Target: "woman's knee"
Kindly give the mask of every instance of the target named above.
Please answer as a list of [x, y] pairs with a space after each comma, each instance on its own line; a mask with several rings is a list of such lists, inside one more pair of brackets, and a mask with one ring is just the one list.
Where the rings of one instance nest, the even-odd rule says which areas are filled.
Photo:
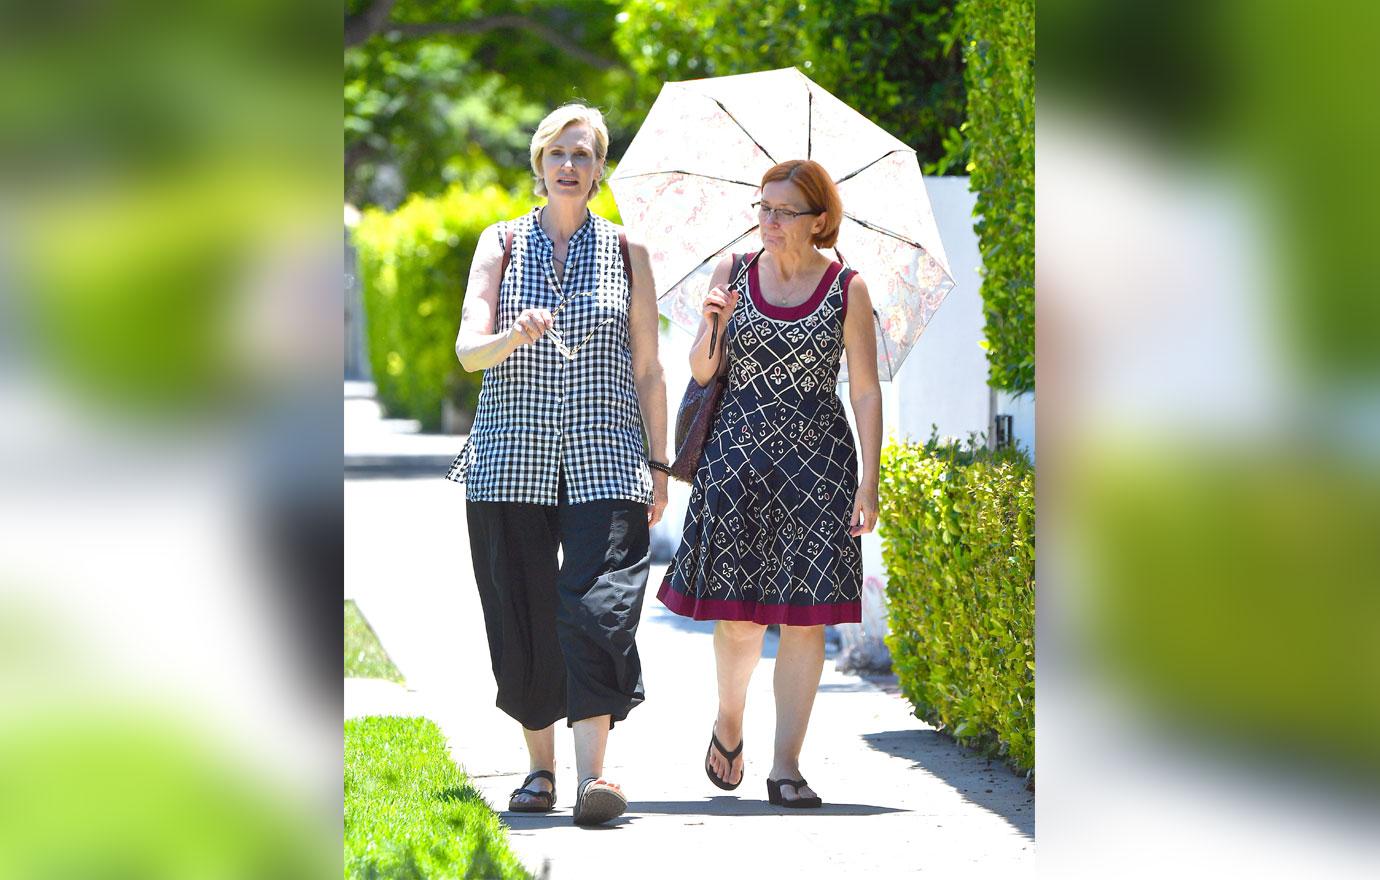
[[800, 626], [787, 625], [783, 624], [780, 628], [779, 636], [782, 641], [791, 641], [810, 642], [823, 640], [825, 625]]
[[716, 623], [724, 637], [734, 641], [748, 641], [761, 638], [766, 628], [764, 625], [749, 621], [740, 621], [722, 620]]

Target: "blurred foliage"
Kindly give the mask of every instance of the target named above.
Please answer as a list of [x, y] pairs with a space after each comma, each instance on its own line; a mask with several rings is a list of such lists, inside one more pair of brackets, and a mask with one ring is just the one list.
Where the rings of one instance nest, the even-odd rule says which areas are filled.
[[305, 240], [338, 183], [336, 124], [329, 97], [337, 75], [321, 65], [336, 55], [310, 5], [238, 0], [232, 4], [178, 4], [151, 16], [142, 4], [99, 4], [70, 15], [45, 6], [10, 4], [0, 22], [0, 157], [0, 215], [8, 246], [0, 260], [0, 335], [13, 338], [50, 378], [82, 402], [125, 417], [168, 419], [239, 405], [255, 391], [247, 375], [253, 372], [236, 317], [259, 292], [246, 282], [268, 261], [288, 253], [303, 261], [313, 259]]
[[172, 880], [191, 877], [260, 878], [267, 880], [326, 875], [334, 856], [318, 847], [321, 825], [273, 785], [208, 748], [206, 736], [181, 723], [146, 714], [125, 716], [88, 712], [22, 721], [17, 710], [0, 730], [0, 878], [142, 878]]
[[506, 828], [449, 755], [445, 734], [433, 722], [423, 718], [369, 717], [344, 722], [344, 806], [345, 878], [471, 878], [482, 880], [530, 877], [509, 847]]
[[[473, 192], [457, 185], [440, 197], [414, 196], [395, 212], [366, 209], [355, 231], [366, 321], [370, 362], [378, 399], [390, 417], [417, 419], [428, 432], [441, 428], [443, 399], [449, 398], [460, 411], [474, 413], [483, 374], [463, 371], [455, 355], [455, 343], [470, 264], [482, 232], [494, 223], [519, 217], [541, 202], [533, 194], [513, 194], [494, 185]], [[620, 222], [609, 188], [603, 187], [590, 204], [591, 211], [615, 222]]]
[[[531, 186], [527, 146], [534, 126], [551, 108], [576, 99], [595, 104], [605, 112], [613, 140], [609, 155], [621, 155], [646, 110], [627, 105], [632, 75], [611, 50], [616, 7], [608, 0], [450, 0], [443, 2], [400, 0], [375, 36], [345, 50], [345, 119], [346, 197], [352, 204], [395, 206], [408, 194], [438, 195], [457, 182], [475, 189], [495, 182], [512, 190]], [[347, 15], [372, 5], [366, 0], [348, 2]], [[440, 29], [421, 36], [407, 29], [411, 26], [434, 26]]]
[[1078, 544], [1087, 553], [1077, 568], [1089, 575], [1085, 622], [1102, 667], [1112, 670], [1118, 690], [1182, 729], [1225, 741], [1234, 752], [1246, 747], [1315, 762], [1337, 761], [1346, 777], [1356, 780], [1358, 768], [1380, 775], [1380, 639], [1375, 638], [1380, 598], [1375, 582], [1380, 566], [1380, 472], [1373, 464], [1330, 454], [1313, 445], [1296, 448], [1274, 442], [1254, 448], [1120, 444], [1081, 458], [1072, 508], [1083, 511]]
[[1035, 545], [1034, 470], [1024, 453], [1011, 449], [993, 452], [975, 443], [940, 444], [933, 434], [926, 444], [890, 442], [882, 451], [880, 532], [886, 568], [890, 634], [886, 639], [903, 694], [915, 705], [917, 716], [946, 730], [960, 742], [1006, 758], [1019, 769], [1034, 768], [1034, 605]]
[[1035, 21], [1033, 0], [959, 0], [967, 42], [965, 46], [968, 112], [965, 131], [971, 146], [971, 187], [977, 194], [975, 218], [983, 264], [984, 342], [989, 361], [989, 385], [1016, 393], [1034, 390], [1035, 370], [1034, 264], [1035, 260], [1034, 165], [1034, 86]]
[[793, 66], [916, 150], [927, 174], [962, 168], [967, 158], [959, 129], [964, 117], [963, 61], [952, 0], [918, 0], [914, 2], [831, 0], [806, 4], [785, 0], [749, 3], [733, 0], [628, 0], [623, 6], [614, 40], [638, 77], [636, 97], [644, 113], [664, 81], [728, 75]]

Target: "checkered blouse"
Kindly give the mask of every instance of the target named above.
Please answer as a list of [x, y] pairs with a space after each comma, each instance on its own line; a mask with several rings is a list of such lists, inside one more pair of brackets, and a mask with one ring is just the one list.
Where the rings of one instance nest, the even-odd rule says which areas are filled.
[[555, 317], [555, 328], [571, 350], [589, 338], [571, 361], [562, 355], [548, 334], [532, 345], [524, 345], [484, 373], [474, 424], [468, 440], [446, 475], [452, 481], [466, 483], [468, 500], [558, 504], [558, 478], [563, 476], [569, 504], [616, 498], [652, 503], [652, 483], [645, 455], [643, 423], [633, 380], [629, 329], [630, 281], [625, 273], [617, 228], [610, 222], [591, 213], [569, 241], [563, 279], [557, 279], [552, 262], [553, 244], [538, 222], [540, 209], [495, 228], [501, 244], [508, 228], [513, 230], [512, 255], [501, 282], [495, 333], [508, 329], [525, 308], [543, 307], [553, 311], [563, 302], [569, 302]]

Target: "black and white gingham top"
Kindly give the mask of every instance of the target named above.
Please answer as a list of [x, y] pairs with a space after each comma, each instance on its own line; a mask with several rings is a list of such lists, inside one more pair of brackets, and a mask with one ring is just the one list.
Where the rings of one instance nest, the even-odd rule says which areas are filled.
[[643, 421], [633, 379], [629, 329], [630, 282], [625, 273], [617, 228], [610, 222], [591, 213], [569, 241], [563, 279], [557, 279], [552, 262], [553, 244], [538, 222], [540, 208], [496, 228], [501, 245], [507, 228], [513, 231], [511, 258], [501, 282], [494, 333], [509, 329], [523, 309], [543, 307], [553, 311], [565, 298], [571, 301], [555, 318], [555, 328], [571, 349], [593, 334], [572, 361], [559, 352], [548, 334], [532, 345], [524, 345], [484, 373], [474, 423], [467, 443], [450, 468], [447, 479], [466, 484], [468, 500], [558, 504], [558, 478], [564, 476], [567, 503], [576, 504], [598, 499], [623, 499], [652, 503], [652, 482], [645, 455]]

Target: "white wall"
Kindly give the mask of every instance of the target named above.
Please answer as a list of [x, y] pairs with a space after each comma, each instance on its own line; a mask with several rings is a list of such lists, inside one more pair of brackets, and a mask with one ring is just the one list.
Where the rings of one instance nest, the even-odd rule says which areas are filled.
[[988, 432], [991, 414], [991, 396], [987, 384], [988, 369], [985, 351], [981, 347], [983, 316], [980, 294], [980, 256], [973, 226], [976, 195], [969, 191], [968, 177], [926, 177], [927, 190], [956, 286], [942, 303], [899, 372], [894, 385], [898, 399], [897, 420], [887, 423], [888, 433], [921, 441], [929, 437], [932, 423], [937, 425], [941, 436], [964, 437], [971, 431]]

